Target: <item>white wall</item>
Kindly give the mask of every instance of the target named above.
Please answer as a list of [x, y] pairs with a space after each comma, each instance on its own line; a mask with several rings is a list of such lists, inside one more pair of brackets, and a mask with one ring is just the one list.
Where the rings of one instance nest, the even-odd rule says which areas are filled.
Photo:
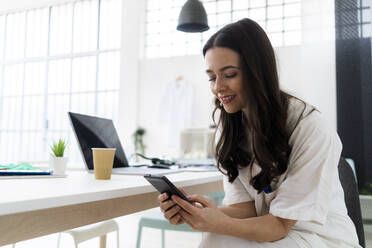
[[[166, 84], [180, 75], [184, 76], [188, 82], [192, 84], [196, 90], [196, 98], [195, 102], [198, 108], [195, 111], [195, 118], [198, 122], [198, 126], [207, 127], [211, 124], [212, 96], [210, 92], [208, 79], [205, 73], [204, 61], [202, 56], [190, 56], [186, 57], [179, 57], [141, 60], [139, 68], [140, 72], [139, 85], [138, 124], [146, 128], [148, 132], [146, 142], [148, 146], [148, 153], [154, 155], [162, 154], [167, 155], [176, 155], [176, 150], [168, 148], [162, 136], [162, 129], [161, 125], [158, 121], [161, 110], [159, 112], [159, 101]], [[291, 93], [302, 98], [317, 107], [328, 116], [329, 121], [334, 125], [336, 124], [335, 113], [335, 96], [334, 92], [335, 84], [332, 74], [334, 70], [334, 60], [332, 60], [332, 50], [325, 50], [324, 46], [319, 45], [296, 46], [284, 47], [275, 49], [277, 57], [281, 87]]]
[[306, 0], [302, 2], [302, 33], [303, 43], [301, 51], [302, 58], [300, 74], [302, 76], [303, 92], [305, 93], [304, 98], [319, 108], [329, 120], [332, 125], [336, 128], [337, 124], [336, 91], [336, 75], [335, 40], [335, 28], [334, 5], [334, 1], [330, 0]]
[[[197, 107], [195, 111], [196, 126], [202, 126], [207, 127], [211, 122], [211, 103], [212, 99], [209, 89], [209, 83], [204, 72], [204, 65], [202, 56], [192, 56], [156, 59], [141, 59], [143, 35], [144, 6], [145, 0], [123, 0], [122, 39], [122, 48], [121, 83], [119, 107], [120, 114], [118, 130], [124, 147], [131, 150], [132, 144], [131, 136], [137, 125], [144, 126], [147, 130], [146, 142], [149, 155], [174, 155], [178, 152], [165, 146], [159, 121], [159, 99], [167, 83], [181, 75], [194, 86], [196, 94], [195, 103]], [[279, 67], [280, 80], [282, 87], [318, 107], [328, 118], [332, 125], [336, 127], [335, 57], [333, 0], [302, 0], [302, 11], [303, 45], [289, 47], [277, 48], [276, 51]], [[67, 2], [72, 0], [9, 0], [0, 2], [0, 12], [11, 9], [37, 7], [52, 3], [58, 3]]]
[[132, 153], [133, 148], [132, 141], [132, 134], [136, 128], [139, 108], [137, 107], [139, 94], [138, 90], [139, 84], [139, 56], [141, 45], [140, 39], [141, 35], [141, 28], [144, 11], [144, 0], [138, 0], [134, 1], [122, 1], [122, 32], [121, 67], [120, 79], [119, 102], [119, 114], [118, 127], [116, 127], [123, 145], [128, 154]]

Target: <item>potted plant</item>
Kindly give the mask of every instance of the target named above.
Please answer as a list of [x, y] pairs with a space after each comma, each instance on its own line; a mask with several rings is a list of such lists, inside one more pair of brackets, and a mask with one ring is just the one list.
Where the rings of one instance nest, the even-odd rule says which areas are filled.
[[145, 155], [145, 151], [146, 147], [143, 140], [144, 136], [146, 132], [146, 131], [144, 128], [140, 127], [139, 126], [133, 134], [133, 137], [135, 154], [136, 162], [138, 162], [138, 158], [137, 154]]
[[54, 142], [51, 146], [52, 154], [51, 152], [50, 161], [50, 165], [53, 170], [54, 174], [61, 175], [65, 175], [66, 167], [68, 159], [67, 157], [64, 157], [64, 153], [67, 145], [66, 141], [60, 138], [58, 142]]

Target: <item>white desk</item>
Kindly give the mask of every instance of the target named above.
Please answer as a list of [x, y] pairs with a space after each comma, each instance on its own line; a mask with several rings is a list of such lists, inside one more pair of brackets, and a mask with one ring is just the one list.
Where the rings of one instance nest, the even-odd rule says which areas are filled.
[[[83, 172], [69, 172], [67, 178], [18, 179], [10, 179], [0, 180], [0, 187], [2, 194], [0, 201], [0, 246], [25, 240], [109, 219], [148, 209], [157, 206], [157, 191], [141, 176], [112, 175], [111, 180], [95, 180], [94, 175]], [[166, 176], [178, 186], [183, 186], [188, 194], [204, 194], [222, 190], [222, 176], [220, 172], [185, 172]]]

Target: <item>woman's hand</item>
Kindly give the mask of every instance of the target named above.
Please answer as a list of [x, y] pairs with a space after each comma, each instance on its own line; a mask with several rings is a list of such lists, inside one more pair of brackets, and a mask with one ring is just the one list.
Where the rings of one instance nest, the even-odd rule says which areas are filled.
[[[169, 199], [168, 200], [168, 195], [167, 193], [163, 193], [158, 196], [158, 200], [160, 204], [160, 208], [163, 213], [164, 213], [164, 217], [173, 225], [177, 225], [185, 223], [184, 222], [184, 221], [179, 213], [181, 209], [173, 200]], [[185, 196], [187, 195], [185, 191], [181, 188], [177, 187]]]
[[182, 218], [192, 229], [196, 230], [209, 232], [222, 233], [225, 225], [230, 218], [222, 212], [213, 202], [211, 199], [198, 195], [188, 196], [188, 199], [194, 202], [193, 205], [185, 201], [177, 196], [173, 195], [172, 198], [173, 202], [182, 208], [178, 213]]

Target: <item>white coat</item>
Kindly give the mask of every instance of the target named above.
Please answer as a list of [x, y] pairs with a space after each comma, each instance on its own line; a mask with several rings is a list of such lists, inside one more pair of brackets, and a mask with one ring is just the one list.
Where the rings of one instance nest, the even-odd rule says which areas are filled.
[[311, 107], [296, 99], [291, 99], [289, 104], [287, 126], [289, 130], [293, 130], [288, 143], [292, 149], [289, 159], [287, 171], [278, 178], [278, 182], [270, 184], [274, 192], [269, 193], [257, 192], [250, 183], [250, 179], [261, 171], [257, 163], [239, 170], [239, 176], [231, 184], [224, 175], [225, 205], [254, 201], [257, 215], [262, 216], [269, 213], [275, 216], [287, 219], [298, 220], [286, 237], [276, 242], [256, 242], [228, 236], [209, 233], [203, 233], [203, 238], [200, 247], [227, 248], [253, 247], [262, 248], [272, 247], [281, 248], [306, 248], [310, 247], [321, 248], [359, 247], [355, 226], [347, 214], [344, 198], [344, 193], [338, 176], [338, 164], [342, 148], [341, 142], [335, 130], [328, 125], [319, 111], [313, 111], [310, 115]]

